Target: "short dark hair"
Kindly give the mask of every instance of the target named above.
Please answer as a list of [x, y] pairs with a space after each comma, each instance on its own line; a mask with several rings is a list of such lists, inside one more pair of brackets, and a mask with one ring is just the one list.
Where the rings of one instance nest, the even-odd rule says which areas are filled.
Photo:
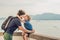
[[25, 15], [25, 12], [23, 10], [19, 10], [17, 14], [18, 16]]

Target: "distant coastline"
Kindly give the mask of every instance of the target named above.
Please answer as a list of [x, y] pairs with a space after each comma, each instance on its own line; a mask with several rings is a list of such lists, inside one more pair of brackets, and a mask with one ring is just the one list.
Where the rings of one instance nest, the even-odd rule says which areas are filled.
[[31, 15], [30, 15], [33, 20], [60, 20], [60, 14], [48, 13], [43, 13], [43, 14]]
[[[31, 15], [30, 15], [32, 19], [33, 20], [60, 20], [60, 14], [48, 13], [43, 13], [43, 14]], [[7, 18], [8, 17], [0, 17], [0, 20], [3, 20]]]

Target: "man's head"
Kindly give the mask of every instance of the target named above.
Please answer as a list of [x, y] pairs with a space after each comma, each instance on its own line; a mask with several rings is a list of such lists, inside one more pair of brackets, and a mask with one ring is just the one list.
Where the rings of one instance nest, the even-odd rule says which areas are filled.
[[25, 15], [25, 12], [23, 10], [19, 10], [17, 14], [19, 16]]
[[23, 19], [21, 18], [25, 16], [25, 12], [23, 10], [19, 10], [17, 14], [17, 16], [19, 19]]

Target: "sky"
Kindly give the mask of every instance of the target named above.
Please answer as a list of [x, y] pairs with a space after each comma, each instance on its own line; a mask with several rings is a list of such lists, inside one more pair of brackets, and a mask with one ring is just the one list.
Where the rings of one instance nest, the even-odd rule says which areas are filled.
[[18, 10], [22, 9], [23, 10], [27, 13], [25, 14], [34, 15], [46, 13], [49, 13], [60, 14], [60, 0], [0, 0], [0, 16], [5, 16], [14, 15], [15, 16], [17, 14]]

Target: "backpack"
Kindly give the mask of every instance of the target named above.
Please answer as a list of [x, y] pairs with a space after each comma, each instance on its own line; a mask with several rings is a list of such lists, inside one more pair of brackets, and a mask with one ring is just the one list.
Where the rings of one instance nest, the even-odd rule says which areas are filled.
[[13, 18], [13, 16], [9, 16], [2, 24], [1, 27], [2, 31], [3, 29], [5, 33], [7, 29], [9, 24]]

